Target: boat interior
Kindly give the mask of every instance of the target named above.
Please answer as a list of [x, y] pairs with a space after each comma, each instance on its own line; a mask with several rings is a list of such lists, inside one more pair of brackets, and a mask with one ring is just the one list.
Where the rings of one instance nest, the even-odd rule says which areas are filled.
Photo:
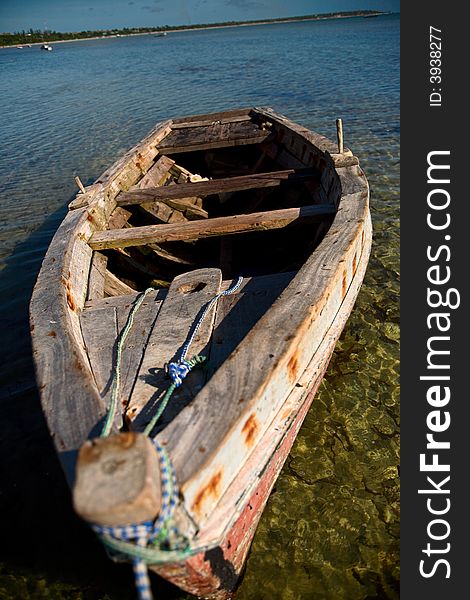
[[177, 357], [205, 306], [217, 294], [229, 288], [240, 276], [244, 280], [235, 294], [220, 297], [213, 313], [202, 326], [189, 351], [188, 358], [197, 353], [208, 357], [208, 367], [191, 372], [166, 409], [156, 430], [161, 430], [189, 403], [262, 316], [266, 313], [324, 238], [336, 214], [341, 194], [331, 159], [300, 136], [275, 122], [253, 112], [212, 121], [198, 119], [173, 121], [170, 133], [157, 144], [157, 151], [148, 163], [122, 185], [105, 230], [94, 234], [90, 244], [93, 250], [86, 302], [80, 317], [81, 331], [96, 384], [103, 399], [108, 401], [116, 352], [116, 341], [140, 292], [150, 287], [154, 289], [144, 300], [124, 350], [120, 396], [124, 428], [143, 430], [169, 384], [165, 366]]

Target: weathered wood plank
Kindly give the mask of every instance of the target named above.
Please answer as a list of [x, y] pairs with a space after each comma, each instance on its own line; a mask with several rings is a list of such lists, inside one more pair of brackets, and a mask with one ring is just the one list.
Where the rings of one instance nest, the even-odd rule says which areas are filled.
[[86, 288], [88, 277], [88, 269], [83, 274], [83, 281], [79, 282], [76, 296], [70, 276], [75, 267], [74, 261], [76, 256], [73, 250], [78, 232], [88, 238], [91, 225], [87, 218], [87, 210], [82, 208], [68, 214], [54, 237], [46, 255], [34, 290], [30, 308], [33, 349], [38, 386], [41, 391], [41, 401], [46, 418], [65, 471], [70, 480], [73, 476], [73, 453], [90, 434], [103, 415], [105, 408], [96, 388], [81, 334], [78, 316], [81, 290]]
[[206, 127], [191, 127], [175, 129], [159, 144], [158, 148], [160, 153], [169, 154], [215, 148], [249, 144], [260, 143], [266, 139], [270, 134], [270, 132], [259, 128], [259, 126], [250, 120], [239, 122], [220, 122], [220, 120], [211, 121]]
[[[259, 277], [246, 281], [241, 291], [232, 295], [219, 298], [216, 317], [211, 343], [209, 372], [210, 376], [216, 371], [261, 317], [269, 308], [292, 279], [294, 274], [290, 273], [288, 277], [280, 276]], [[264, 279], [266, 281], [255, 281]]]
[[[134, 323], [129, 333], [122, 353], [121, 370], [121, 382], [119, 398], [120, 406], [124, 412], [128, 405], [130, 397], [148, 340], [155, 321], [159, 313], [163, 300], [167, 295], [167, 290], [157, 290], [147, 295], [134, 319]], [[138, 296], [138, 295], [123, 297], [126, 301], [115, 303], [118, 331], [121, 332], [126, 325], [130, 311]]]
[[318, 175], [318, 170], [307, 168], [305, 169], [290, 169], [265, 173], [259, 173], [199, 182], [152, 188], [120, 194], [117, 200], [118, 205], [123, 206], [152, 201], [165, 201], [197, 196], [202, 197], [222, 193], [277, 186], [284, 182], [296, 182], [313, 178]]
[[98, 232], [93, 235], [89, 242], [91, 247], [96, 250], [142, 245], [153, 243], [188, 240], [210, 237], [237, 234], [245, 232], [281, 228], [285, 227], [299, 220], [320, 220], [335, 213], [334, 206], [327, 204], [316, 205], [239, 215], [187, 222], [175, 225], [169, 224], [137, 227], [130, 229]]
[[248, 114], [244, 115], [211, 119], [198, 120], [181, 122], [173, 122], [172, 126], [172, 130], [188, 128], [189, 127], [206, 127], [213, 124], [217, 122], [222, 124], [242, 122], [251, 120], [251, 116]]
[[105, 276], [104, 294], [111, 296], [116, 296], [130, 294], [135, 293], [135, 290], [122, 281], [116, 276], [114, 274], [107, 270]]
[[[313, 144], [317, 148], [323, 152], [336, 153], [338, 148], [336, 144], [327, 138], [300, 125], [292, 121], [268, 107], [255, 107], [254, 112], [270, 121], [277, 126], [278, 131], [284, 131], [284, 134], [289, 137], [289, 141], [294, 145], [298, 143], [292, 135], [292, 131]], [[345, 147], [345, 151], [350, 150]], [[293, 147], [288, 148], [292, 151]]]
[[[97, 387], [105, 406], [109, 406], [111, 389], [111, 380], [115, 359], [115, 348], [118, 335], [116, 307], [101, 308], [84, 310], [80, 315], [80, 324], [84, 342]], [[122, 426], [121, 406], [118, 406], [115, 423], [117, 429]]]
[[188, 220], [207, 219], [208, 215], [207, 211], [201, 208], [196, 205], [197, 198], [181, 198], [174, 200], [167, 200], [166, 204], [170, 207], [183, 213]]
[[[126, 414], [133, 423], [133, 428], [140, 430], [150, 421], [152, 414], [171, 382], [164, 370], [165, 364], [179, 357], [179, 353], [190, 334], [197, 318], [205, 305], [219, 292], [221, 283], [221, 271], [217, 269], [199, 269], [179, 276], [174, 279], [151, 331]], [[197, 368], [186, 378], [185, 382], [172, 397], [171, 408], [172, 413], [188, 402], [202, 386], [205, 375]], [[215, 311], [213, 310], [204, 320], [190, 348], [188, 358], [205, 351], [211, 335]]]
[[165, 181], [169, 174], [170, 169], [174, 165], [175, 161], [165, 156], [160, 156], [156, 162], [136, 185], [140, 189], [144, 189], [150, 187], [160, 186]]
[[253, 109], [250, 107], [248, 108], [232, 109], [230, 110], [210, 113], [193, 115], [176, 118], [172, 120], [172, 125], [177, 124], [190, 123], [196, 121], [208, 120], [212, 121], [235, 118], [241, 116], [249, 115]]
[[88, 281], [87, 300], [95, 300], [104, 297], [105, 277], [107, 261], [107, 257], [98, 252], [94, 252], [92, 257]]
[[121, 207], [116, 207], [109, 219], [106, 228], [109, 230], [116, 229], [120, 229], [126, 225], [131, 217], [132, 216], [131, 212]]

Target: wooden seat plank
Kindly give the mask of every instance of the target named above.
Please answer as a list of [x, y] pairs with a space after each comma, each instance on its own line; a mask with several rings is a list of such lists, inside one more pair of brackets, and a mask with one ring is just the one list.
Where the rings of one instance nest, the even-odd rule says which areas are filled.
[[124, 206], [153, 201], [165, 201], [197, 196], [203, 197], [222, 193], [278, 186], [284, 181], [296, 182], [316, 177], [318, 173], [317, 169], [307, 168], [300, 168], [254, 174], [189, 183], [184, 183], [172, 186], [162, 186], [120, 193], [116, 200], [119, 206]]
[[95, 250], [117, 248], [175, 241], [179, 241], [234, 234], [286, 227], [296, 221], [301, 220], [315, 221], [335, 213], [335, 208], [329, 204], [316, 205], [247, 214], [170, 224], [143, 226], [130, 229], [98, 232], [92, 235], [88, 244]]
[[257, 143], [261, 143], [269, 136], [270, 132], [260, 129], [258, 125], [250, 120], [222, 122], [221, 120], [209, 121], [206, 126], [192, 126], [188, 122], [188, 127], [180, 128], [175, 127], [161, 143], [158, 148], [159, 152], [166, 154], [170, 154], [215, 148]]

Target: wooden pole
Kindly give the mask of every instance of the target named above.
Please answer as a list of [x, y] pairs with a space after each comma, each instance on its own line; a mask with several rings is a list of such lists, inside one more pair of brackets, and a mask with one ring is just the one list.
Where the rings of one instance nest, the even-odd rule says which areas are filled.
[[343, 134], [342, 118], [338, 118], [337, 117], [336, 122], [337, 133], [338, 147], [338, 151], [341, 155], [344, 151]]
[[81, 192], [84, 194], [86, 193], [85, 187], [83, 185], [79, 177], [77, 176], [75, 176], [74, 179]]

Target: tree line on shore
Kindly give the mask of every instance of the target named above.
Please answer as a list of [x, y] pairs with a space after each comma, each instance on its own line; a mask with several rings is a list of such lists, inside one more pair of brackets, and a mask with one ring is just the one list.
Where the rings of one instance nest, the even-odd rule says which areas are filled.
[[118, 28], [106, 30], [88, 30], [77, 32], [60, 32], [48, 30], [30, 29], [12, 33], [0, 33], [0, 46], [6, 46], [23, 45], [35, 43], [83, 39], [97, 37], [123, 36], [135, 34], [139, 34], [190, 29], [219, 27], [223, 26], [250, 25], [255, 25], [259, 23], [293, 21], [360, 16], [366, 16], [384, 14], [380, 12], [371, 10], [363, 10], [361, 11], [352, 11], [329, 13], [291, 17], [285, 17], [244, 21], [232, 21], [216, 23], [171, 26], [167, 25], [152, 27]]

